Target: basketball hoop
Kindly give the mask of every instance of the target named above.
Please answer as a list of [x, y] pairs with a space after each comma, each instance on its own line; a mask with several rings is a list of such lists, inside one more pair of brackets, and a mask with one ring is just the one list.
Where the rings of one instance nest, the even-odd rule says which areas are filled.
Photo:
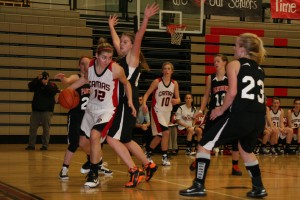
[[180, 24], [171, 24], [167, 25], [167, 31], [171, 36], [171, 44], [180, 45], [182, 40], [183, 35], [183, 31], [186, 29], [186, 25]]

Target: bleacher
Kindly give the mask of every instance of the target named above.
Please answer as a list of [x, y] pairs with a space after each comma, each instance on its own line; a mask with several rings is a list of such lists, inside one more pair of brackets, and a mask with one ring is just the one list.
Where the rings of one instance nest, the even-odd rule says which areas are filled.
[[[27, 84], [41, 72], [46, 71], [50, 74], [50, 78], [53, 78], [55, 74], [61, 72], [69, 75], [77, 72], [78, 61], [79, 57], [83, 55], [92, 56], [92, 29], [87, 27], [84, 20], [79, 18], [79, 12], [60, 10], [40, 9], [17, 7], [0, 6], [0, 84], [0, 139], [1, 143], [28, 143], [29, 120], [31, 111], [31, 102], [33, 94], [28, 89]], [[66, 114], [67, 110], [63, 109], [60, 105], [56, 105], [51, 127], [51, 136], [59, 136], [65, 143], [66, 139]], [[60, 82], [56, 82], [59, 88], [63, 88]], [[38, 133], [42, 133], [41, 128]]]

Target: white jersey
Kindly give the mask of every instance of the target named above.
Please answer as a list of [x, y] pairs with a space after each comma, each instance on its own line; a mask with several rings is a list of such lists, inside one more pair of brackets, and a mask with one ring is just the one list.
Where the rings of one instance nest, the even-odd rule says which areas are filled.
[[291, 113], [291, 121], [292, 127], [290, 128], [294, 128], [296, 129], [300, 127], [300, 112], [297, 113], [296, 114], [292, 108]]
[[90, 94], [89, 101], [87, 107], [89, 110], [93, 112], [101, 109], [114, 110], [118, 104], [118, 80], [114, 80], [112, 70], [112, 63], [110, 63], [110, 64], [99, 76], [96, 72], [95, 66], [93, 65], [89, 67], [88, 72], [88, 77], [90, 88]]
[[158, 84], [157, 88], [154, 90], [152, 98], [152, 107], [161, 112], [171, 112], [173, 107], [171, 101], [173, 97], [175, 88], [174, 80], [171, 80], [168, 86], [165, 85], [162, 79], [163, 78], [158, 78], [159, 83]]
[[[181, 120], [186, 124], [191, 127], [193, 126], [193, 122], [194, 118], [193, 117], [196, 111], [196, 108], [194, 107], [188, 108], [185, 103], [184, 105], [181, 106], [177, 109], [176, 114], [176, 120]], [[184, 127], [180, 125], [179, 124], [178, 129], [181, 130], [185, 129], [185, 127]]]
[[270, 107], [270, 112], [269, 110], [270, 114], [271, 122], [273, 123], [275, 127], [280, 127], [280, 122], [281, 124], [280, 120], [280, 117], [282, 113], [282, 109], [280, 108], [278, 109], [276, 113], [275, 114], [271, 108]]
[[108, 123], [101, 131], [101, 141], [102, 143], [105, 139], [116, 111], [116, 107], [118, 106], [119, 82], [119, 79], [113, 79], [112, 66], [112, 62], [99, 76], [96, 72], [94, 62], [93, 60], [91, 65], [88, 70], [88, 78], [90, 86], [90, 95], [86, 110], [81, 124], [81, 128], [85, 133], [87, 137], [90, 137], [90, 133], [93, 127], [97, 124], [103, 124]]

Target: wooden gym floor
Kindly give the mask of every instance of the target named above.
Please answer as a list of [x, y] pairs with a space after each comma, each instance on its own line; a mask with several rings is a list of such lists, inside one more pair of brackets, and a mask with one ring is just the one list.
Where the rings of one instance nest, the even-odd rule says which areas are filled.
[[[250, 179], [240, 159], [240, 167], [243, 172], [243, 176], [239, 177], [234, 177], [230, 175], [231, 171], [231, 156], [212, 156], [211, 164], [206, 181], [207, 197], [183, 197], [178, 194], [179, 190], [190, 186], [195, 173], [189, 171], [188, 167], [194, 158], [185, 155], [183, 150], [178, 153], [180, 154], [171, 158], [171, 167], [165, 167], [161, 166], [161, 155], [154, 155], [152, 159], [159, 164], [159, 168], [157, 172], [150, 182], [141, 182], [137, 187], [132, 189], [124, 188], [124, 183], [128, 181], [129, 177], [127, 173], [127, 168], [110, 148], [107, 144], [104, 147], [104, 161], [108, 163], [108, 167], [114, 172], [113, 176], [106, 176], [100, 175], [101, 185], [94, 189], [84, 188], [85, 176], [79, 172], [81, 166], [85, 161], [85, 156], [80, 149], [75, 154], [69, 169], [69, 175], [70, 179], [67, 181], [60, 181], [58, 177], [67, 145], [50, 144], [48, 151], [39, 151], [39, 145], [35, 146], [38, 150], [32, 151], [24, 151], [25, 145], [12, 145], [0, 144], [0, 200], [6, 199], [23, 200], [46, 199], [64, 199], [68, 200], [87, 199], [103, 199], [107, 200], [118, 199], [132, 199], [136, 200], [143, 199], [147, 200], [188, 199], [199, 199], [199, 198], [211, 200], [240, 199], [247, 199], [245, 194], [251, 187]], [[289, 155], [287, 156], [258, 156], [261, 168], [264, 183], [269, 196], [264, 199], [280, 200], [298, 199], [300, 195], [300, 155]], [[140, 164], [137, 160], [135, 164]]]

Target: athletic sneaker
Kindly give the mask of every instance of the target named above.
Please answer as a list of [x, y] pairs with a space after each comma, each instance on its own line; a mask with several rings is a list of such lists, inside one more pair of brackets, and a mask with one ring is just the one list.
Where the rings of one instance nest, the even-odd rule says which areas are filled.
[[68, 168], [64, 166], [64, 168], [63, 166], [59, 174], [59, 178], [62, 180], [68, 180], [69, 179], [68, 172]]
[[146, 154], [148, 161], [149, 162], [153, 162], [152, 158], [151, 157], [152, 153], [151, 152], [147, 152], [144, 154]]
[[270, 153], [273, 155], [278, 155], [274, 147], [271, 147], [270, 149]]
[[155, 163], [148, 163], [148, 164], [144, 166], [145, 172], [146, 170], [146, 175], [145, 179], [146, 181], [150, 181], [150, 180], [156, 171], [157, 171], [158, 167]]
[[129, 188], [133, 188], [136, 187], [145, 176], [145, 173], [140, 169], [136, 167], [132, 168], [131, 168], [128, 170], [130, 175], [130, 179], [128, 183], [125, 184], [125, 187]]
[[259, 154], [264, 155], [269, 155], [270, 154], [268, 150], [264, 147], [261, 147], [259, 150]]
[[242, 176], [242, 172], [237, 168], [232, 167], [232, 175], [237, 176]]
[[[106, 162], [101, 165], [98, 165], [99, 169], [98, 168], [98, 172], [103, 174], [106, 175], [111, 175], [114, 173], [110, 170], [108, 169], [103, 165], [107, 165]], [[80, 170], [81, 173], [84, 174], [85, 174], [89, 173], [90, 170], [90, 166], [91, 164], [88, 160], [87, 162], [83, 164], [81, 169]]]
[[90, 161], [88, 161], [84, 163], [81, 168], [80, 171], [82, 174], [86, 174], [89, 173], [91, 164]]
[[92, 188], [96, 187], [98, 186], [100, 182], [99, 181], [98, 174], [97, 176], [94, 172], [90, 171], [87, 175], [86, 178], [87, 176], [87, 180], [84, 185], [85, 186]]
[[180, 190], [179, 194], [183, 196], [206, 196], [206, 190], [204, 186], [200, 183], [196, 181], [193, 181], [193, 185], [190, 187], [184, 190]]
[[259, 187], [253, 186], [251, 191], [247, 192], [247, 196], [249, 197], [256, 198], [260, 198], [264, 197], [268, 195], [264, 187], [262, 186], [263, 187]]
[[168, 156], [163, 156], [162, 159], [162, 165], [165, 166], [170, 166], [171, 165], [169, 159], [168, 161]]
[[192, 172], [193, 171], [196, 169], [196, 159], [195, 161], [191, 163], [189, 168]]
[[99, 167], [98, 172], [101, 173], [105, 175], [111, 175], [114, 173], [112, 171], [105, 167], [104, 166], [104, 162], [102, 165], [98, 165]]
[[288, 148], [287, 147], [284, 151], [285, 154], [295, 155], [296, 153], [296, 151], [292, 149]]

